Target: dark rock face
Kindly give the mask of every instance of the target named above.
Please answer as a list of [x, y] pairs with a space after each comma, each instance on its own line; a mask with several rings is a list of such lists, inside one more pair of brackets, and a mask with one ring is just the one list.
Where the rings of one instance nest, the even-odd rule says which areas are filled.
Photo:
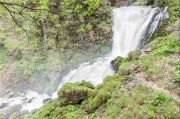
[[51, 100], [53, 98], [48, 98], [43, 100], [43, 104], [45, 104]]
[[8, 105], [8, 103], [3, 103], [0, 105], [0, 109], [3, 108], [7, 107]]
[[147, 2], [147, 6], [152, 5], [154, 4], [154, 0], [146, 0]]
[[[115, 7], [124, 6], [128, 6], [132, 3], [138, 1], [136, 0], [110, 0], [112, 6], [117, 6]], [[146, 3], [147, 6], [152, 5], [154, 4], [154, 0], [144, 0], [147, 4]]]
[[118, 56], [118, 57], [115, 58], [115, 59], [110, 62], [113, 68], [116, 72], [119, 70], [119, 67], [122, 61], [123, 61], [123, 57]]
[[131, 3], [137, 1], [135, 0], [110, 0], [111, 2], [112, 7], [113, 6], [118, 6], [116, 7], [121, 6], [127, 6]]

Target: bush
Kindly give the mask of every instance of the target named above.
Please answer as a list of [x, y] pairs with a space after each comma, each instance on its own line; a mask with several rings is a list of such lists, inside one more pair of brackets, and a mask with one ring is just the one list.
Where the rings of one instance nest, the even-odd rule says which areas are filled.
[[164, 103], [164, 102], [172, 100], [172, 98], [167, 96], [162, 92], [156, 91], [154, 91], [154, 96], [153, 94], [154, 98], [153, 101], [151, 103], [156, 106], [159, 104]]
[[134, 51], [130, 51], [132, 52], [128, 53], [128, 57], [127, 58], [129, 61], [136, 60], [138, 59], [141, 53], [141, 51], [142, 50], [138, 49]]

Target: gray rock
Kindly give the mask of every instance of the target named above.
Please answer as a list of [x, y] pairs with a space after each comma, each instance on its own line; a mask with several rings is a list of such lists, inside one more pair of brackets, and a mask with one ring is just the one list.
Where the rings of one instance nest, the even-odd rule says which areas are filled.
[[1, 104], [0, 105], [0, 109], [3, 108], [7, 107], [8, 105], [8, 103], [3, 103]]
[[50, 101], [52, 98], [48, 98], [43, 100], [43, 104], [44, 104]]
[[147, 53], [149, 53], [153, 50], [150, 48], [149, 48], [145, 49], [146, 54]]
[[14, 113], [20, 113], [20, 110], [23, 108], [21, 104], [17, 104], [19, 105], [14, 105], [4, 108], [0, 110], [0, 119], [8, 119], [12, 116], [10, 115], [13, 115], [15, 116], [16, 114]]

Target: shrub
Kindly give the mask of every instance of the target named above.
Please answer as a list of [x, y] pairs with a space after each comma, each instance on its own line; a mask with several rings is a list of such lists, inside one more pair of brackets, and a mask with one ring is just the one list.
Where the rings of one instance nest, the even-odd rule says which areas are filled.
[[156, 106], [159, 104], [164, 103], [164, 102], [172, 100], [172, 98], [167, 96], [162, 92], [156, 91], [154, 91], [154, 93], [153, 97], [154, 95], [153, 100], [151, 103]]
[[132, 52], [128, 53], [128, 57], [127, 58], [129, 61], [136, 60], [138, 59], [141, 53], [141, 51], [142, 50], [138, 49], [134, 51], [130, 51]]

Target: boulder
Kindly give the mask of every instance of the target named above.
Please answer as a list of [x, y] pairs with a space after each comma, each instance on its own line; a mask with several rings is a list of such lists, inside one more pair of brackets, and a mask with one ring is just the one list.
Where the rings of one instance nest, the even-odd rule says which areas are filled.
[[113, 68], [116, 72], [119, 70], [119, 67], [122, 61], [123, 61], [123, 57], [118, 56], [118, 57], [115, 58], [115, 59], [110, 62]]
[[8, 103], [1, 103], [0, 105], [0, 109], [3, 108], [7, 107], [8, 105]]
[[[22, 109], [22, 105], [21, 104], [18, 104], [18, 105], [12, 105], [12, 106], [9, 106], [0, 110], [0, 119], [9, 119], [11, 117], [11, 115], [14, 115], [15, 116], [14, 114], [16, 113], [20, 113], [20, 111]], [[15, 118], [12, 118], [15, 119]], [[17, 115], [16, 115], [17, 116]], [[19, 116], [19, 115], [18, 116]], [[17, 118], [16, 119], [17, 119]]]
[[67, 83], [64, 85], [62, 87], [58, 92], [58, 97], [60, 101], [60, 105], [76, 104], [80, 103], [84, 100], [88, 98], [89, 95], [93, 94], [92, 92], [94, 91], [91, 89], [95, 87], [91, 85], [93, 84], [91, 84], [87, 82], [83, 81], [80, 83]]

